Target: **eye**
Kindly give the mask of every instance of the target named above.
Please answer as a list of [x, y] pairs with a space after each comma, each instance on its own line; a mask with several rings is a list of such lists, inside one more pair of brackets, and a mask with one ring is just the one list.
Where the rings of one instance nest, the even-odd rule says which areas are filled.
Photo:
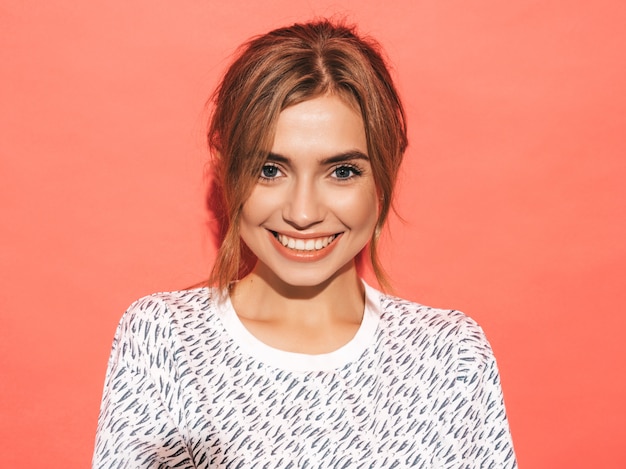
[[274, 179], [279, 176], [280, 176], [281, 173], [279, 168], [275, 165], [271, 164], [266, 164], [262, 167], [261, 172], [261, 179], [266, 180], [270, 180]]
[[361, 171], [356, 167], [352, 165], [347, 165], [343, 164], [338, 166], [333, 169], [332, 173], [332, 177], [341, 180], [346, 180], [351, 178], [357, 176], [361, 175]]

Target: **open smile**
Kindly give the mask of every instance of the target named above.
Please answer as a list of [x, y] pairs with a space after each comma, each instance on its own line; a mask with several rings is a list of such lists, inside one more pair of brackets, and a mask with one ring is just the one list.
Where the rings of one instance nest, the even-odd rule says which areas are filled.
[[324, 249], [330, 245], [341, 233], [331, 235], [305, 239], [299, 238], [294, 238], [271, 230], [272, 236], [283, 246], [294, 251], [309, 252], [319, 251]]

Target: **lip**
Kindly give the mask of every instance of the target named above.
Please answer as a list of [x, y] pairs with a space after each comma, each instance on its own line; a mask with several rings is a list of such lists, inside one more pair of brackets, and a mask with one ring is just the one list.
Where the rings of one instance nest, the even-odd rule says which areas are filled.
[[[294, 233], [279, 232], [268, 230], [268, 235], [275, 249], [284, 257], [290, 260], [301, 262], [316, 262], [328, 256], [334, 249], [337, 244], [338, 239], [342, 236], [343, 233], [329, 233], [331, 234], [318, 233], [300, 234], [294, 235]], [[292, 238], [299, 240], [306, 240], [322, 238], [334, 236], [334, 239], [324, 248], [316, 250], [297, 250], [288, 248], [278, 241], [276, 234], [280, 234]]]

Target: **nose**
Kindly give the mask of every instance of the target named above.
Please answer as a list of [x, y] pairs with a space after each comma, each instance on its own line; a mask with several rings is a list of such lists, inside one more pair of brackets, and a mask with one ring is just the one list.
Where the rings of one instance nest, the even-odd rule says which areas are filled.
[[301, 230], [314, 226], [324, 220], [326, 211], [323, 194], [321, 190], [316, 185], [314, 181], [300, 180], [294, 182], [289, 192], [283, 208], [283, 219], [289, 224], [295, 228]]

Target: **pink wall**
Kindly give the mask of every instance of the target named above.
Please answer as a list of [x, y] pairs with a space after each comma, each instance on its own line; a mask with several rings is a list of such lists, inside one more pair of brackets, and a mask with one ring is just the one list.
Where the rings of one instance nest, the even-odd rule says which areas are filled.
[[424, 303], [463, 309], [483, 325], [498, 356], [515, 445], [522, 468], [561, 468], [620, 467], [626, 455], [624, 360], [626, 228], [626, 92], [626, 8], [618, 1], [394, 1], [355, 0], [310, 2], [305, 0], [243, 1], [25, 1], [0, 3], [0, 133], [1, 286], [0, 301], [0, 433], [3, 468], [77, 468], [89, 465], [107, 357], [116, 323], [129, 302], [150, 291], [183, 287], [205, 277], [213, 254], [203, 204], [204, 102], [236, 46], [250, 35], [314, 15], [345, 14], [386, 46], [409, 112], [411, 144], [403, 171], [398, 206], [404, 225], [394, 218], [382, 252], [399, 294]]

